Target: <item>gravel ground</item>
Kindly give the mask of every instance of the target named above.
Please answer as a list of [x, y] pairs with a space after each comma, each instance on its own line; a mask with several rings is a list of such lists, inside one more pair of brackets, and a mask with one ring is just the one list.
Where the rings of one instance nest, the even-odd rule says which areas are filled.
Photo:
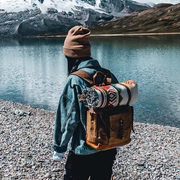
[[[35, 180], [40, 179], [46, 180], [47, 179], [63, 179], [65, 161], [67, 156], [67, 151], [60, 163], [52, 161], [52, 153], [54, 117], [55, 113], [41, 109], [23, 105], [7, 101], [0, 100], [0, 180], [17, 179], [31, 179]], [[136, 133], [132, 135], [132, 141], [129, 145], [123, 146], [117, 155], [117, 157], [113, 167], [113, 174], [112, 179], [115, 180], [160, 180], [180, 180], [180, 129], [173, 127], [147, 124], [135, 122], [134, 127]]]

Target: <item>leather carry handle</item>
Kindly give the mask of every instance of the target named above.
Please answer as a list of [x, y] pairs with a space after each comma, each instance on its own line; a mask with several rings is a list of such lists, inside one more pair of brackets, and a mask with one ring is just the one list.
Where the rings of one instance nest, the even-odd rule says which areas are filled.
[[128, 96], [128, 100], [126, 105], [130, 105], [129, 104], [131, 100], [131, 94], [130, 90], [128, 86], [124, 84], [119, 84], [123, 86], [127, 89]]
[[98, 71], [94, 74], [93, 78], [93, 82], [95, 86], [96, 84], [96, 79], [99, 73], [100, 74], [104, 76], [104, 78], [102, 84], [104, 83], [104, 85], [107, 84], [107, 77], [103, 72], [99, 71]]
[[[93, 81], [93, 77], [91, 78], [90, 74], [85, 71], [80, 69], [81, 70], [76, 71], [70, 74], [72, 74], [78, 76], [82, 79], [90, 84], [91, 86], [96, 85], [96, 82], [95, 82]], [[94, 75], [95, 81], [96, 81], [96, 76], [97, 78], [98, 73], [100, 73], [104, 76], [104, 80], [103, 81], [104, 85], [108, 85], [112, 83], [111, 74], [109, 70], [103, 68], [103, 72], [99, 71], [97, 71]]]

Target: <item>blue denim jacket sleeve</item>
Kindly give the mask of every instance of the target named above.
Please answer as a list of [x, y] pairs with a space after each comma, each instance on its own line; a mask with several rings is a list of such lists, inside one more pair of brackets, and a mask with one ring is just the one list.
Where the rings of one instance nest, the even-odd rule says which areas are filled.
[[57, 152], [62, 153], [66, 151], [67, 149], [68, 144], [71, 138], [72, 137], [77, 126], [80, 121], [80, 114], [79, 103], [77, 95], [81, 93], [81, 89], [80, 85], [81, 83], [76, 81], [82, 81], [81, 79], [75, 76], [69, 76], [69, 77], [65, 86], [59, 102], [58, 108], [56, 113], [54, 131], [54, 150]]

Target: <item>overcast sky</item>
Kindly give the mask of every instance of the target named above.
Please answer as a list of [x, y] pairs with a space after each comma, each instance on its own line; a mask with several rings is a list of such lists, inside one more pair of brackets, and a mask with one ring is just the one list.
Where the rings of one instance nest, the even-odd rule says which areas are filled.
[[141, 3], [143, 3], [152, 2], [156, 4], [161, 3], [170, 3], [175, 4], [180, 3], [180, 0], [133, 0]]

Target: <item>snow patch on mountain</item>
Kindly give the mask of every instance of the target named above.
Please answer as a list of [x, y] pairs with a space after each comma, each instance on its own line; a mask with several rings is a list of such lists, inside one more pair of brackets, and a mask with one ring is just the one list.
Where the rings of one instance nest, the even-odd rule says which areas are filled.
[[4, 1], [0, 1], [0, 10], [3, 11], [3, 10], [7, 12], [14, 12], [25, 11], [25, 10], [38, 8], [43, 12], [41, 13], [46, 13], [47, 11], [47, 9], [51, 8], [55, 9], [59, 12], [63, 12], [61, 11], [68, 12], [72, 12], [78, 8], [75, 7], [82, 7], [92, 9], [99, 11], [103, 11], [99, 6], [101, 2], [101, 0], [96, 0], [96, 2], [95, 6], [89, 4], [83, 1], [79, 0], [80, 1], [74, 0], [65, 0], [67, 1], [61, 0], [46, 0], [42, 1], [36, 0], [2, 0]]

